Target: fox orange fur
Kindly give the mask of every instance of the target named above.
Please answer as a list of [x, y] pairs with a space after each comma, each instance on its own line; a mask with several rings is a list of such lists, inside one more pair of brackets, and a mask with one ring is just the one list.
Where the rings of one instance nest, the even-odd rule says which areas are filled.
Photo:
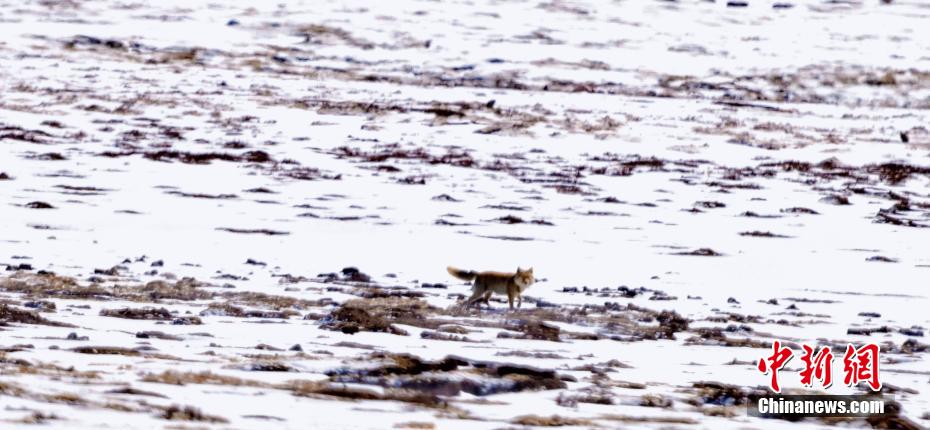
[[474, 281], [472, 287], [472, 295], [464, 302], [465, 306], [479, 305], [482, 301], [490, 307], [489, 300], [493, 293], [507, 295], [510, 309], [514, 309], [514, 301], [516, 297], [518, 309], [522, 304], [522, 293], [535, 282], [532, 268], [524, 270], [518, 267], [516, 273], [495, 272], [491, 271], [479, 272], [462, 270], [452, 267], [447, 267], [448, 273], [459, 279], [467, 281]]

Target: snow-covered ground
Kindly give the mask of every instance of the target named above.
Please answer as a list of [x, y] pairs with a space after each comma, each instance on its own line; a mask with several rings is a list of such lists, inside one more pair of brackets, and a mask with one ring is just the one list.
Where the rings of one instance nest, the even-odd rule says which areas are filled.
[[[0, 1], [0, 268], [0, 407], [1, 427], [122, 428], [389, 428], [486, 429], [542, 426], [650, 428], [922, 428], [930, 424], [928, 276], [930, 263], [930, 7], [921, 1], [752, 1], [744, 8], [725, 1], [418, 1], [260, 2]], [[902, 416], [880, 421], [773, 420], [748, 417], [740, 396], [765, 387], [769, 378], [755, 368], [774, 340], [833, 346], [839, 361], [846, 343], [882, 345], [881, 378]], [[489, 311], [462, 310], [457, 303], [470, 287], [446, 274], [447, 265], [482, 271], [533, 267], [538, 280], [515, 313], [498, 299]], [[780, 380], [786, 391], [802, 390], [794, 359]], [[861, 393], [838, 382], [827, 393]]]

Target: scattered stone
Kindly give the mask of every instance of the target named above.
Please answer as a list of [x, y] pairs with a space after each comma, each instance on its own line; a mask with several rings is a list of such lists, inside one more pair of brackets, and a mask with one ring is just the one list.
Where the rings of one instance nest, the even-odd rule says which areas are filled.
[[184, 340], [181, 337], [164, 333], [160, 331], [143, 331], [141, 332], [137, 332], [135, 336], [136, 338], [145, 339], [153, 338], [165, 340], [170, 340], [177, 341]]
[[215, 423], [228, 423], [227, 419], [217, 416], [210, 415], [203, 413], [200, 409], [190, 406], [183, 406], [173, 405], [165, 408], [159, 416], [159, 418], [167, 420], [188, 421]]
[[70, 350], [77, 353], [86, 354], [109, 355], [117, 355], [136, 356], [141, 355], [139, 351], [131, 349], [119, 347], [99, 346], [82, 346], [74, 348]]
[[215, 230], [230, 232], [230, 233], [247, 234], [257, 234], [273, 236], [278, 235], [288, 235], [291, 233], [284, 231], [279, 231], [267, 229], [246, 229], [238, 228], [220, 227]]
[[431, 200], [437, 201], [456, 202], [461, 202], [461, 200], [455, 198], [447, 194], [440, 194], [442, 195], [433, 196]]
[[99, 315], [103, 316], [128, 319], [147, 320], [169, 321], [173, 318], [170, 312], [165, 308], [155, 308], [151, 307], [137, 308], [128, 308], [112, 309], [102, 309], [99, 314]]
[[873, 333], [889, 333], [893, 330], [886, 326], [874, 328], [848, 328], [847, 334], [852, 335], [858, 335], [869, 336]]
[[697, 256], [714, 257], [721, 256], [724, 255], [710, 248], [700, 248], [690, 251], [685, 251], [672, 253], [672, 255], [693, 256]]
[[294, 372], [297, 370], [283, 363], [277, 362], [260, 362], [256, 363], [252, 363], [247, 369], [251, 371], [272, 372]]
[[930, 345], [921, 343], [913, 339], [908, 339], [904, 341], [901, 347], [901, 352], [906, 353], [912, 353], [925, 352], [930, 351]]
[[849, 200], [846, 196], [838, 195], [828, 195], [828, 196], [821, 198], [819, 201], [826, 204], [837, 205], [849, 205], [851, 204]]
[[521, 335], [515, 335], [509, 332], [500, 332], [497, 337], [502, 338], [531, 339], [559, 342], [560, 329], [556, 326], [551, 325], [537, 320], [518, 320], [517, 322], [505, 326], [505, 328], [522, 333]]
[[665, 339], [675, 339], [674, 333], [685, 331], [689, 328], [689, 320], [683, 317], [674, 311], [661, 311], [656, 317], [660, 327], [665, 335]]
[[54, 312], [56, 309], [56, 304], [53, 302], [45, 300], [40, 300], [36, 301], [28, 301], [22, 304], [23, 306], [29, 308], [36, 309], [41, 312]]
[[596, 427], [595, 423], [587, 419], [563, 417], [556, 415], [552, 415], [547, 417], [536, 415], [525, 415], [514, 418], [510, 423], [523, 426], [550, 427], [575, 426]]
[[916, 327], [911, 327], [913, 328], [903, 328], [899, 330], [899, 334], [900, 333], [906, 336], [919, 337], [923, 337], [925, 332], [921, 329]]
[[698, 201], [693, 204], [697, 207], [709, 209], [723, 208], [727, 206], [723, 203], [715, 201]]
[[34, 201], [23, 205], [27, 208], [34, 209], [55, 209], [55, 207], [48, 203], [40, 201]]
[[79, 336], [76, 332], [72, 332], [67, 335], [66, 340], [79, 341], [85, 341], [89, 340], [89, 336]]
[[819, 212], [813, 210], [808, 208], [800, 207], [790, 207], [792, 208], [781, 209], [780, 211], [781, 213], [800, 214], [804, 214], [819, 215]]
[[754, 237], [775, 238], [790, 238], [790, 236], [783, 235], [770, 232], [766, 231], [761, 231], [755, 230], [757, 231], [748, 231], [739, 233], [740, 236], [749, 237]]
[[425, 330], [421, 332], [420, 337], [424, 339], [438, 340], [445, 341], [468, 342], [474, 342], [466, 336], [461, 336], [453, 334], [446, 333], [435, 331]]
[[182, 317], [174, 318], [171, 323], [173, 325], [201, 325], [202, 321], [199, 317], [193, 316], [184, 316]]
[[649, 407], [666, 408], [670, 408], [673, 404], [672, 400], [664, 396], [657, 394], [646, 394], [642, 396], [641, 395], [639, 404], [640, 406]]
[[363, 283], [371, 282], [371, 277], [358, 269], [354, 267], [346, 267], [341, 270], [342, 280], [352, 282], [365, 282]]
[[722, 406], [734, 406], [745, 405], [749, 402], [750, 396], [768, 394], [762, 390], [756, 390], [744, 387], [716, 382], [694, 382], [692, 385], [697, 391], [696, 398], [690, 402], [697, 406], [708, 404]]

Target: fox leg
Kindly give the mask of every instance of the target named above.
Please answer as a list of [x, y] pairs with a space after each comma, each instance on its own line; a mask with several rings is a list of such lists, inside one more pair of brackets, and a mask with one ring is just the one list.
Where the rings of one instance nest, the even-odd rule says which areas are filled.
[[491, 307], [489, 301], [493, 293], [492, 291], [485, 292], [481, 300], [490, 310]]
[[517, 307], [518, 309], [522, 307], [522, 295], [523, 294], [519, 293], [517, 295], [518, 302]]
[[513, 305], [514, 300], [514, 296], [515, 296], [514, 292], [508, 289], [507, 294], [508, 292], [508, 297], [509, 307], [512, 311], [514, 308], [514, 303]]
[[482, 293], [478, 290], [476, 289], [472, 294], [465, 302], [465, 306], [468, 307], [477, 303], [479, 303], [478, 307], [480, 308], [480, 302], [482, 298]]

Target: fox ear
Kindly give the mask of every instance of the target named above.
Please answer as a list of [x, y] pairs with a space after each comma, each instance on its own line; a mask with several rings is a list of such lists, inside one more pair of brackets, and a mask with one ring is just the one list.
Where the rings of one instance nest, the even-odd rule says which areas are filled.
[[516, 270], [516, 273], [522, 273], [522, 269], [518, 266]]
[[534, 272], [533, 271], [533, 268], [531, 267], [526, 271], [530, 273]]

